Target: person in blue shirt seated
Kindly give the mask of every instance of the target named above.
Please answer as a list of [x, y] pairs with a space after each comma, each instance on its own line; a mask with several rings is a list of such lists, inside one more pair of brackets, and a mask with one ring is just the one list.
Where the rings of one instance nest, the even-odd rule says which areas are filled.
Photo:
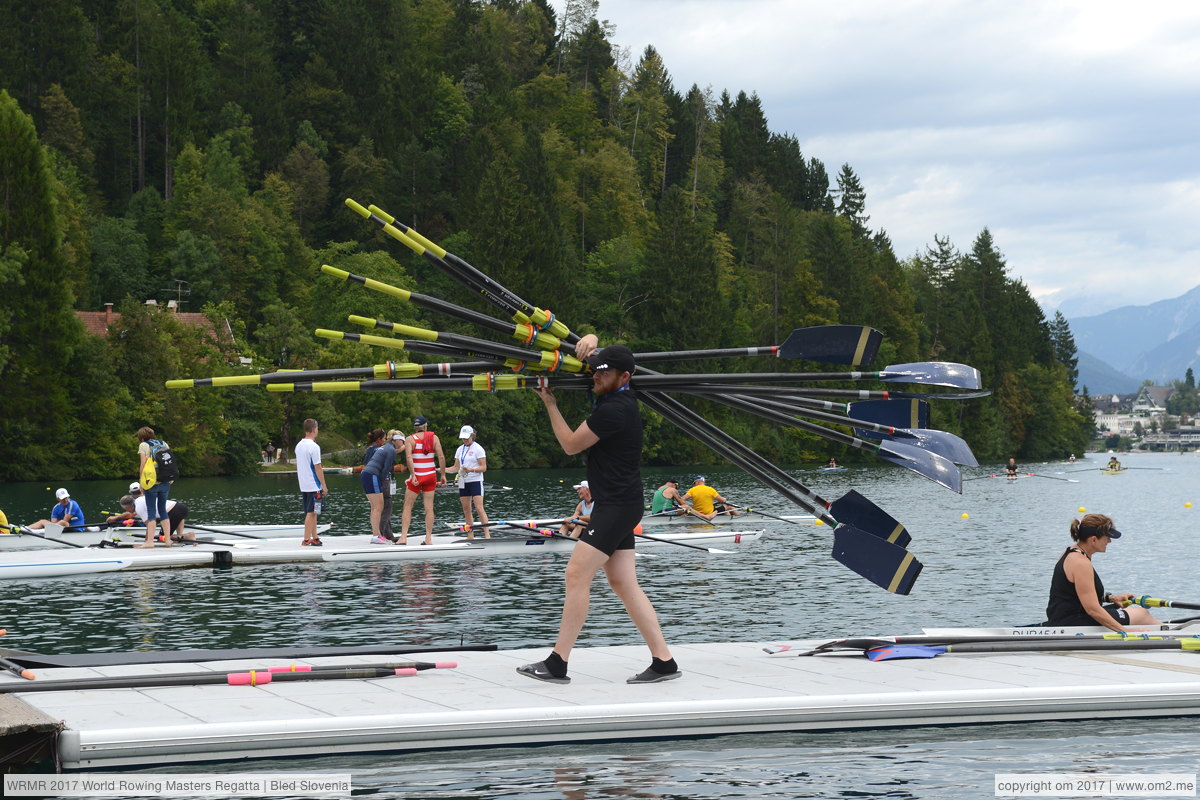
[[30, 529], [37, 530], [44, 529], [47, 524], [60, 524], [66, 529], [79, 529], [85, 525], [84, 515], [79, 504], [70, 497], [67, 489], [59, 488], [56, 492], [57, 503], [51, 510], [49, 520], [44, 519], [36, 522], [29, 526]]

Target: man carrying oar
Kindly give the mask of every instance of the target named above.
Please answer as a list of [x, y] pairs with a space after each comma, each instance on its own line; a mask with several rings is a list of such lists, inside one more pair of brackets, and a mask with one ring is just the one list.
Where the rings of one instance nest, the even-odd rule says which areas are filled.
[[[595, 505], [587, 530], [581, 535], [566, 568], [566, 594], [558, 637], [553, 651], [545, 660], [519, 667], [517, 672], [540, 681], [569, 684], [568, 659], [587, 616], [592, 579], [601, 567], [649, 647], [654, 660], [646, 670], [628, 679], [626, 683], [653, 683], [674, 679], [681, 675], [662, 634], [654, 608], [638, 584], [634, 552], [635, 532], [643, 513], [643, 493], [640, 466], [643, 438], [638, 401], [629, 384], [635, 365], [633, 354], [623, 346], [612, 345], [597, 351], [586, 359], [592, 370], [596, 407], [592, 415], [574, 431], [564, 419], [552, 390], [539, 389], [558, 442], [569, 456], [588, 450], [587, 474]], [[583, 339], [577, 353], [584, 358], [591, 349], [590, 336]]]

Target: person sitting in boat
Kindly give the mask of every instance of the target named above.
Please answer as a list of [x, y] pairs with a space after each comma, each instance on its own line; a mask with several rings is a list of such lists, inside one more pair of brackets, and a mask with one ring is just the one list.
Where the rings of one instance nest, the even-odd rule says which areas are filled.
[[650, 508], [651, 514], [666, 514], [670, 512], [682, 510], [686, 513], [687, 507], [685, 497], [679, 490], [679, 482], [673, 479], [669, 479], [655, 491]]
[[566, 519], [560, 528], [560, 534], [567, 535], [577, 539], [586, 529], [594, 507], [594, 501], [592, 497], [588, 481], [584, 480], [574, 486], [579, 500], [570, 517]]
[[739, 513], [729, 502], [714, 489], [706, 484], [706, 476], [697, 476], [694, 480], [694, 484], [686, 494], [686, 498], [690, 504], [693, 513], [710, 521], [719, 514], [735, 515]]
[[50, 520], [42, 519], [28, 526], [31, 530], [43, 530], [47, 524], [58, 524], [69, 530], [81, 529], [85, 524], [84, 515], [78, 503], [71, 498], [66, 488], [59, 488], [56, 492], [57, 501], [50, 513]]
[[[138, 482], [134, 482], [129, 485], [129, 493], [121, 498], [119, 502], [125, 511], [121, 514], [108, 517], [107, 522], [114, 524], [124, 521], [140, 520], [144, 526], [148, 519], [148, 515], [146, 499]], [[169, 527], [173, 541], [191, 541], [196, 538], [194, 532], [185, 532], [185, 521], [190, 509], [183, 503], [168, 498], [167, 507]]]
[[831, 457], [828, 462], [826, 466], [827, 469], [837, 469], [839, 466], [835, 458]]
[[1122, 535], [1115, 527], [1111, 518], [1101, 514], [1088, 514], [1081, 520], [1072, 520], [1069, 533], [1076, 544], [1067, 548], [1054, 566], [1047, 609], [1047, 626], [1077, 626], [1100, 625], [1118, 632], [1134, 630], [1126, 626], [1158, 625], [1159, 621], [1146, 609], [1138, 606], [1123, 607], [1136, 595], [1132, 593], [1107, 593], [1092, 564], [1094, 554], [1106, 552], [1109, 543]]
[[1008, 479], [1016, 479], [1018, 476], [1019, 468], [1015, 461], [1015, 459], [1010, 457], [1005, 468]]
[[1111, 456], [1107, 466], [1108, 471], [1119, 471], [1123, 468], [1120, 462], [1115, 456]]
[[1070, 454], [1068, 459], [1068, 463], [1073, 463], [1077, 460], [1073, 453], [1071, 454]]

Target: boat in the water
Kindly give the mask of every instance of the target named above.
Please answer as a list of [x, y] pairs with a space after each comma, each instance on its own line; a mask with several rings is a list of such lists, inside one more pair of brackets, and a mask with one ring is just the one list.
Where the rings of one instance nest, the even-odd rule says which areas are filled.
[[[495, 534], [490, 540], [479, 535], [469, 541], [464, 535], [435, 535], [432, 545], [421, 545], [421, 535], [411, 535], [407, 545], [372, 544], [370, 535], [332, 536], [324, 538], [321, 547], [303, 546], [299, 538], [253, 539], [202, 538], [191, 544], [176, 544], [170, 547], [135, 548], [131, 542], [78, 548], [0, 553], [0, 579], [17, 579], [180, 567], [229, 567], [237, 565], [398, 561], [487, 556], [529, 555], [548, 552], [569, 553], [577, 542], [572, 539], [541, 535]], [[715, 529], [708, 531], [671, 531], [639, 539], [638, 546], [677, 550], [719, 548], [757, 542], [766, 531]]]
[[[27, 528], [16, 528], [14, 532], [0, 532], [0, 551], [15, 550], [57, 549], [94, 545], [103, 542], [111, 542], [135, 544], [145, 539], [145, 527], [108, 526], [93, 526], [77, 531], [64, 531], [58, 525], [34, 532]], [[201, 537], [215, 533], [231, 537], [263, 539], [280, 538], [302, 538], [304, 524], [265, 524], [243, 525], [222, 524], [204, 525], [202, 530], [185, 525], [185, 533], [193, 533]], [[322, 534], [331, 529], [331, 524], [319, 524], [317, 533]]]
[[737, 515], [719, 514], [709, 522], [693, 514], [668, 514], [648, 515], [643, 518], [641, 523], [644, 528], [667, 526], [675, 527], [686, 526], [690, 528], [745, 526], [754, 526], [781, 521], [798, 524], [813, 524], [816, 518], [812, 514], [789, 515], [770, 515], [751, 510]]

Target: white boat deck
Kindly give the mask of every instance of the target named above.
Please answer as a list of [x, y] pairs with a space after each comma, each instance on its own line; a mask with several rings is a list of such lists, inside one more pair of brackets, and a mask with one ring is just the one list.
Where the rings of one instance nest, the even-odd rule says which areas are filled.
[[[472, 540], [457, 536], [434, 536], [432, 545], [422, 545], [423, 534], [411, 534], [407, 545], [372, 544], [368, 535], [325, 537], [321, 547], [303, 546], [298, 538], [260, 539], [214, 537], [218, 543], [177, 544], [169, 547], [98, 547], [0, 552], [0, 580], [181, 567], [216, 567], [313, 562], [369, 562], [491, 556], [517, 556], [545, 552], [569, 553], [575, 547], [575, 540], [557, 537], [497, 534], [490, 539], [477, 536]], [[750, 545], [763, 537], [764, 531], [736, 531], [720, 528], [700, 531], [669, 531], [638, 540], [638, 547], [653, 547], [658, 551], [713, 547], [731, 553], [727, 548]]]
[[[627, 686], [625, 679], [649, 663], [645, 646], [578, 648], [572, 656], [570, 685], [543, 684], [515, 673], [515, 667], [545, 657], [549, 646], [534, 650], [428, 653], [394, 660], [456, 660], [458, 669], [422, 671], [416, 676], [278, 683], [261, 686], [192, 686], [134, 689], [72, 690], [12, 695], [66, 725], [58, 750], [65, 768], [82, 769], [337, 753], [356, 753], [760, 732], [1049, 720], [1200, 715], [1200, 662], [1193, 653], [1170, 651], [949, 655], [931, 659], [873, 662], [860, 655], [768, 657], [759, 642], [674, 645], [683, 678], [660, 684]], [[235, 671], [279, 665], [241, 661], [38, 670], [39, 680], [198, 671]], [[379, 655], [312, 659], [299, 663], [353, 665], [393, 660]], [[14, 676], [0, 675], [0, 682], [20, 681]]]

